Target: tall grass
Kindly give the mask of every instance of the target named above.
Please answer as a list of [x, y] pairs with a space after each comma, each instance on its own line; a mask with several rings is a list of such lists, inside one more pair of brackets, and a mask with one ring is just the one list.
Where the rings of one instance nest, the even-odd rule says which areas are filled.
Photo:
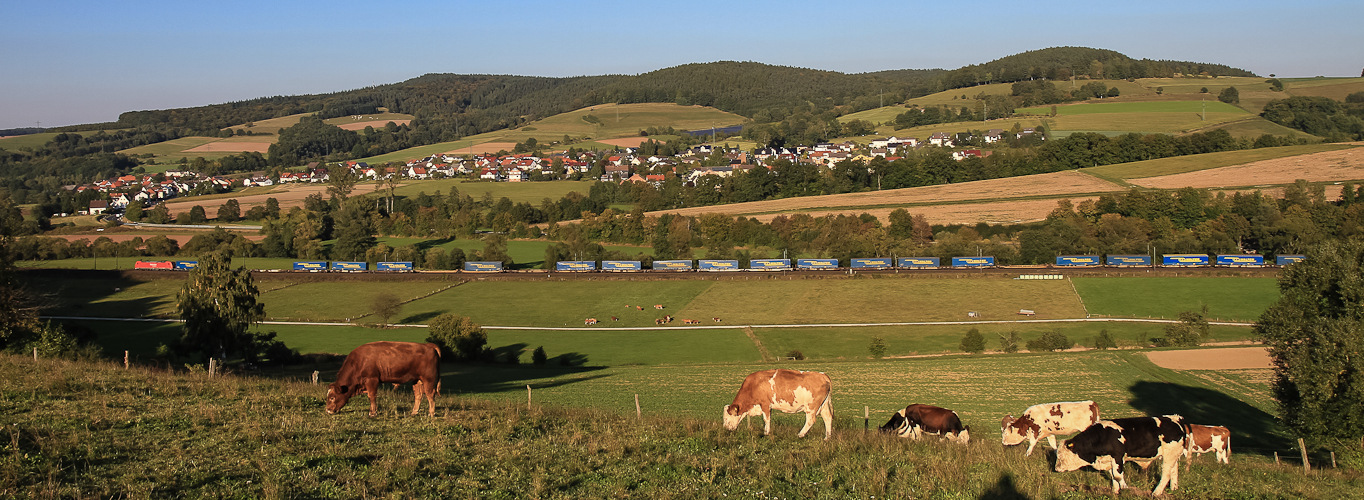
[[[0, 354], [0, 375], [8, 381], [0, 396], [0, 496], [11, 498], [178, 497], [282, 498], [384, 497], [571, 498], [637, 497], [642, 498], [1107, 498], [1107, 480], [1094, 472], [1050, 473], [1046, 456], [1023, 457], [1021, 449], [1000, 447], [983, 428], [969, 446], [908, 441], [841, 427], [830, 441], [795, 438], [791, 416], [774, 424], [774, 436], [764, 438], [752, 423], [732, 433], [721, 430], [717, 419], [688, 419], [659, 415], [629, 415], [442, 396], [436, 418], [406, 416], [410, 394], [383, 390], [379, 418], [367, 418], [358, 400], [334, 417], [323, 413], [320, 386], [242, 376], [209, 378], [202, 373], [172, 374], [140, 368], [125, 370], [113, 364], [42, 360]], [[1357, 495], [1359, 475], [1327, 470], [1307, 475], [1261, 458], [1236, 456], [1228, 467], [1200, 459], [1182, 478], [1176, 497], [1214, 498], [1249, 497], [1341, 498]], [[1155, 485], [1153, 475], [1129, 470], [1129, 483], [1138, 495]]]

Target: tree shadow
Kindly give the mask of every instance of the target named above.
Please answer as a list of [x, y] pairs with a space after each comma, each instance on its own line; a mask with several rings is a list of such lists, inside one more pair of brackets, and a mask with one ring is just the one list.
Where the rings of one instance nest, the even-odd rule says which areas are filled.
[[981, 500], [1004, 500], [1027, 499], [1031, 498], [1019, 490], [1014, 480], [1013, 474], [1006, 472], [1000, 476], [998, 481], [992, 487], [981, 494], [978, 498]]
[[1286, 450], [1294, 448], [1292, 440], [1273, 416], [1240, 400], [1214, 390], [1165, 382], [1139, 381], [1128, 388], [1133, 397], [1128, 403], [1133, 407], [1149, 415], [1178, 414], [1184, 417], [1188, 423], [1225, 426], [1231, 431], [1232, 453], [1242, 452], [1270, 456], [1276, 450]]
[[606, 367], [562, 366], [536, 366], [474, 363], [476, 364], [460, 364], [456, 370], [443, 370], [443, 384], [445, 388], [454, 388], [454, 393], [477, 394], [497, 393], [523, 390], [528, 384], [534, 389], [554, 388], [612, 376], [606, 373], [595, 373]]
[[430, 311], [407, 316], [400, 319], [398, 323], [406, 324], [423, 323], [440, 315], [442, 313], [438, 311]]
[[423, 252], [437, 246], [440, 246], [457, 240], [453, 237], [438, 239], [421, 241], [414, 244], [417, 249]]

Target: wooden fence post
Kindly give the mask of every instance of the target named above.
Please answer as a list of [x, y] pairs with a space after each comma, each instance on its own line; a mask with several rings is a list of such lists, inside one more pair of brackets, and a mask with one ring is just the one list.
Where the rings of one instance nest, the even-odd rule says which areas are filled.
[[319, 376], [319, 371], [315, 370], [312, 374], [311, 381], [313, 385], [317, 385], [318, 384]]
[[864, 404], [864, 432], [869, 430], [869, 406]]
[[637, 414], [637, 419], [642, 419], [642, 414], [640, 405], [639, 400], [639, 395], [636, 393], [634, 396], [636, 412]]
[[1274, 452], [1274, 458], [1276, 465], [1279, 465], [1280, 464], [1280, 460], [1277, 451]]
[[1303, 463], [1303, 467], [1305, 472], [1310, 472], [1311, 469], [1307, 453], [1304, 442], [1303, 438], [1298, 438], [1298, 442], [1300, 449]]
[[38, 354], [38, 350], [36, 346], [33, 349], [33, 358], [34, 362], [37, 362], [39, 358]]
[[1337, 468], [1336, 460], [1334, 451], [1330, 451], [1330, 455], [1332, 467], [1333, 469]]
[[125, 349], [123, 361], [124, 366], [125, 370], [129, 368], [129, 351]]
[[527, 392], [527, 405], [528, 411], [531, 407], [531, 387], [529, 384], [526, 386]]
[[208, 365], [208, 375], [211, 379], [215, 375], [216, 369], [216, 358], [210, 358]]

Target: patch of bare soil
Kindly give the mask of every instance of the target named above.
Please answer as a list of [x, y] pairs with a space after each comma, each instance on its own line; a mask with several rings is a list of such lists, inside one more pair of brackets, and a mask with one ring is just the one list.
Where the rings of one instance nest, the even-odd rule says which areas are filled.
[[251, 152], [266, 153], [272, 142], [235, 142], [215, 141], [192, 148], [184, 150], [185, 153], [222, 152]]
[[1235, 348], [1203, 349], [1147, 352], [1146, 356], [1154, 363], [1161, 367], [1178, 370], [1215, 370], [1260, 369], [1272, 368], [1267, 347], [1239, 347]]
[[[243, 213], [255, 206], [265, 204], [268, 198], [276, 198], [282, 211], [287, 211], [293, 207], [302, 207], [307, 196], [316, 193], [321, 193], [325, 198], [326, 184], [296, 184], [278, 188], [266, 193], [240, 196], [235, 198], [238, 202]], [[216, 216], [217, 209], [229, 199], [234, 198], [198, 199], [195, 196], [170, 200], [165, 203], [172, 214], [188, 213], [195, 205], [203, 206], [208, 217], [212, 218]], [[362, 194], [358, 188], [354, 194]]]
[[597, 139], [596, 142], [619, 147], [637, 147], [648, 140], [648, 137], [640, 136], [636, 137], [611, 139]]
[[337, 126], [342, 129], [355, 131], [362, 130], [367, 127], [371, 126], [377, 129], [384, 128], [390, 121], [400, 126], [410, 124], [411, 120], [401, 119], [399, 120], [379, 120], [347, 123], [338, 125]]
[[1244, 164], [1164, 176], [1135, 179], [1128, 181], [1134, 184], [1147, 187], [1173, 189], [1188, 187], [1206, 188], [1289, 184], [1299, 179], [1315, 182], [1339, 181], [1364, 179], [1364, 148], [1344, 149], [1276, 159], [1264, 160]]

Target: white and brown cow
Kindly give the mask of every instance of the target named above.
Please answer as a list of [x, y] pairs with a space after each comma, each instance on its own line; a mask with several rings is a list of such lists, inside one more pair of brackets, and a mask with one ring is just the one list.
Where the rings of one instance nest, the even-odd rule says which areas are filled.
[[1055, 471], [1060, 472], [1074, 471], [1086, 466], [1110, 473], [1112, 487], [1115, 494], [1126, 485], [1122, 468], [1127, 461], [1135, 462], [1144, 470], [1156, 460], [1161, 460], [1162, 464], [1160, 479], [1152, 494], [1159, 497], [1167, 486], [1172, 490], [1179, 488], [1178, 461], [1184, 452], [1186, 436], [1183, 420], [1179, 415], [1165, 415], [1157, 417], [1139, 417], [1104, 420], [1090, 426], [1058, 447]]
[[745, 378], [738, 393], [731, 404], [724, 407], [722, 418], [724, 428], [733, 432], [746, 417], [762, 415], [764, 422], [763, 436], [771, 434], [771, 410], [775, 409], [787, 413], [805, 412], [807, 421], [797, 436], [804, 437], [813, 426], [817, 415], [823, 418], [826, 429], [826, 441], [832, 434], [831, 381], [825, 373], [780, 369], [771, 369], [752, 373]]
[[1077, 402], [1059, 402], [1035, 405], [1028, 408], [1016, 419], [1011, 415], [1002, 418], [1002, 444], [1006, 446], [1017, 445], [1026, 440], [1030, 443], [1025, 455], [1030, 456], [1038, 441], [1045, 437], [1053, 449], [1057, 447], [1055, 435], [1065, 435], [1080, 431], [1100, 420], [1098, 405], [1092, 401], [1081, 401]]
[[1209, 426], [1194, 424], [1188, 424], [1185, 430], [1187, 434], [1187, 440], [1184, 457], [1191, 460], [1191, 453], [1203, 454], [1209, 452], [1215, 452], [1217, 461], [1224, 464], [1229, 463], [1231, 433], [1228, 428], [1220, 426]]
[[884, 425], [880, 427], [880, 431], [888, 433], [893, 432], [900, 436], [917, 440], [922, 434], [930, 434], [942, 436], [953, 442], [965, 445], [969, 443], [969, 429], [962, 425], [960, 418], [955, 411], [935, 406], [923, 404], [912, 404], [892, 415], [889, 421]]

